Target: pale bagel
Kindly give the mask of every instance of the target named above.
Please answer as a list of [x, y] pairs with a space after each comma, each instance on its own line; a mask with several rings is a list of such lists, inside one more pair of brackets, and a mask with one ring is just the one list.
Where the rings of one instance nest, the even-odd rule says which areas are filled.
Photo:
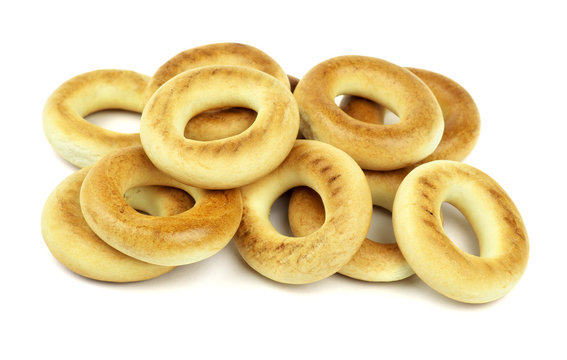
[[[297, 136], [299, 124], [299, 116], [296, 102], [291, 92], [273, 77], [252, 68], [236, 66], [206, 66], [179, 74], [157, 90], [148, 103], [141, 117], [140, 137], [145, 151], [155, 166], [179, 181], [197, 187], [211, 189], [226, 189], [238, 187], [252, 182], [276, 168], [285, 158], [291, 149]], [[243, 132], [228, 138], [204, 142], [185, 138], [184, 131], [188, 119], [206, 110], [227, 107], [243, 107], [256, 111], [257, 117], [253, 124]]]
[[155, 91], [169, 80], [182, 72], [195, 69], [202, 66], [219, 65], [227, 65], [251, 67], [270, 75], [282, 82], [290, 90], [290, 83], [288, 77], [285, 72], [277, 62], [269, 56], [260, 50], [250, 45], [235, 43], [214, 43], [186, 50], [174, 56], [165, 63], [154, 73], [146, 90], [146, 99], [149, 99], [155, 92]]
[[[145, 154], [141, 146], [122, 149], [108, 155], [95, 164], [83, 182], [80, 196], [81, 208], [86, 221], [96, 234], [108, 244], [126, 254], [143, 261], [160, 265], [171, 266], [187, 264], [202, 260], [218, 252], [230, 241], [240, 222], [242, 207], [239, 189], [220, 191], [201, 190], [181, 183], [171, 178], [154, 167]], [[154, 217], [141, 214], [128, 205], [124, 198], [124, 193], [129, 189], [146, 185], [157, 185], [175, 187], [185, 191], [195, 199], [195, 206], [185, 212], [172, 216]]]
[[[393, 208], [393, 225], [397, 242], [404, 256], [411, 267], [422, 280], [435, 290], [448, 297], [462, 302], [473, 303], [482, 303], [495, 300], [507, 294], [520, 279], [527, 265], [529, 249], [528, 236], [520, 214], [512, 201], [502, 188], [490, 177], [476, 168], [459, 162], [446, 160], [437, 160], [419, 166], [406, 176], [397, 191]], [[475, 232], [479, 242], [480, 256], [475, 256], [461, 250], [447, 236], [440, 220], [441, 206], [443, 202], [448, 202], [460, 210], [470, 223]]]
[[[443, 119], [440, 107], [432, 93], [426, 85], [408, 70], [380, 59], [361, 56], [342, 56], [327, 60], [313, 67], [300, 81], [294, 93], [299, 107], [301, 119], [301, 132], [305, 137], [320, 140], [339, 147], [353, 157], [363, 169], [376, 170], [391, 170], [401, 168], [417, 162], [431, 154], [438, 145], [443, 133]], [[400, 119], [399, 123], [387, 125], [364, 123], [349, 116], [335, 104], [335, 97], [342, 94], [348, 94], [363, 97], [383, 105], [398, 115]]]
[[[60, 183], [47, 199], [42, 212], [41, 227], [44, 240], [47, 246], [56, 259], [70, 270], [82, 276], [101, 281], [118, 282], [130, 282], [151, 279], [171, 271], [173, 267], [160, 266], [143, 262], [128, 256], [109, 246], [94, 233], [83, 218], [79, 202], [81, 185], [91, 167], [87, 167], [75, 172]], [[129, 203], [135, 208], [157, 216], [167, 216], [183, 211], [192, 206], [191, 198], [170, 189], [141, 187], [130, 193]]]
[[[311, 140], [297, 140], [290, 154], [280, 166], [268, 175], [253, 183], [242, 188], [243, 206], [243, 217], [235, 238], [235, 243], [240, 254], [251, 267], [263, 275], [278, 282], [297, 284], [315, 282], [331, 275], [343, 267], [358, 250], [364, 239], [369, 227], [372, 211], [372, 201], [368, 184], [359, 166], [344, 152], [328, 144]], [[318, 230], [304, 237], [288, 237], [281, 234], [273, 227], [268, 217], [272, 204], [283, 192], [298, 186], [308, 186], [316, 190], [322, 197], [327, 213], [326, 221]]]
[[106, 154], [121, 148], [140, 144], [139, 135], [114, 132], [95, 125], [84, 119], [87, 115], [101, 110], [114, 109], [119, 109], [141, 113], [145, 104], [145, 91], [149, 83], [150, 77], [133, 71], [108, 69], [89, 72], [77, 76], [65, 82], [54, 91], [45, 104], [43, 112], [43, 129], [48, 140], [55, 150], [62, 158], [79, 167], [91, 165]]

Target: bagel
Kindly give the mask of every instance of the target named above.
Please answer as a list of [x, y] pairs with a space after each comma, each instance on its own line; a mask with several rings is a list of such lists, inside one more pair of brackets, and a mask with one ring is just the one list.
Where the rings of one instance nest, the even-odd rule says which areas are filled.
[[219, 65], [227, 65], [251, 67], [275, 77], [285, 85], [287, 89], [290, 89], [290, 83], [287, 74], [276, 61], [260, 50], [250, 45], [235, 43], [214, 43], [186, 50], [176, 55], [159, 67], [152, 77], [146, 89], [146, 99], [148, 99], [164, 84], [169, 80], [182, 72], [195, 69], [202, 66]]
[[[141, 146], [122, 149], [105, 157], [95, 164], [83, 182], [80, 195], [81, 208], [86, 221], [96, 234], [107, 243], [118, 250], [132, 257], [150, 263], [167, 266], [174, 266], [192, 263], [207, 258], [222, 249], [231, 239], [239, 224], [242, 210], [240, 190], [213, 191], [203, 190], [186, 185], [174, 180], [154, 167], [145, 154]], [[195, 206], [187, 211], [173, 216], [153, 217], [139, 213], [127, 204], [123, 195], [128, 189], [148, 185], [157, 185], [173, 187], [186, 191], [195, 201]]]
[[[455, 81], [443, 75], [427, 70], [412, 68], [407, 68], [417, 76], [430, 88], [440, 105], [443, 113], [444, 125], [444, 130], [442, 138], [438, 146], [433, 153], [419, 162], [401, 169], [389, 171], [375, 171], [365, 170], [365, 174], [368, 178], [377, 183], [386, 183], [397, 188], [407, 174], [418, 165], [435, 160], [450, 160], [461, 161], [472, 151], [477, 142], [480, 132], [480, 117], [478, 109], [471, 95]], [[356, 99], [344, 96], [341, 105], [348, 114], [362, 121], [378, 123], [382, 121], [383, 115], [379, 113], [368, 111], [370, 105], [355, 103]]]
[[[299, 125], [299, 116], [296, 102], [290, 91], [275, 78], [255, 69], [239, 66], [208, 66], [181, 73], [162, 86], [151, 98], [143, 112], [141, 119], [140, 136], [145, 151], [155, 166], [179, 181], [197, 187], [211, 189], [226, 189], [239, 187], [252, 182], [276, 168], [285, 158], [291, 149], [297, 136]], [[241, 133], [228, 138], [205, 142], [185, 138], [184, 131], [187, 121], [197, 114], [210, 109], [221, 108], [227, 106], [248, 108], [257, 111], [256, 120], [248, 129]]]
[[[529, 253], [528, 236], [519, 212], [512, 201], [502, 188], [488, 175], [473, 167], [459, 162], [447, 160], [436, 160], [419, 166], [407, 175], [397, 190], [393, 208], [393, 225], [397, 243], [410, 266], [423, 281], [436, 291], [454, 300], [469, 303], [483, 303], [493, 301], [507, 294], [520, 279], [526, 267]], [[479, 242], [480, 256], [475, 256], [461, 250], [448, 237], [443, 228], [440, 217], [442, 202], [447, 202], [459, 209], [470, 223], [475, 232]]]
[[[438, 103], [427, 86], [408, 70], [380, 59], [361, 56], [342, 56], [327, 60], [315, 66], [301, 79], [294, 92], [299, 108], [301, 119], [301, 132], [305, 137], [323, 141], [339, 147], [353, 157], [363, 169], [374, 170], [391, 170], [400, 168], [416, 163], [432, 153], [439, 143], [443, 133], [443, 116]], [[349, 116], [335, 104], [335, 97], [342, 94], [348, 94], [363, 97], [383, 105], [398, 115], [400, 119], [399, 123], [387, 125], [363, 123]]]
[[85, 116], [100, 110], [118, 109], [141, 113], [145, 104], [145, 91], [151, 78], [133, 71], [108, 69], [89, 72], [76, 76], [65, 82], [56, 89], [48, 99], [43, 109], [43, 129], [48, 140], [57, 153], [64, 159], [79, 167], [83, 167], [94, 164], [97, 160], [109, 153], [121, 148], [140, 144], [139, 134], [128, 134], [111, 131], [95, 125], [85, 120]]
[[[343, 275], [360, 280], [376, 282], [389, 282], [403, 279], [415, 274], [409, 266], [396, 243], [379, 243], [366, 238], [359, 249], [350, 260], [338, 272]], [[294, 236], [305, 236], [319, 229], [325, 220], [325, 207], [316, 192], [306, 187], [300, 187], [293, 190], [289, 203], [288, 216], [290, 227]], [[373, 204], [381, 207], [391, 212], [396, 189], [392, 184], [381, 182], [375, 178], [367, 178], [371, 192]]]
[[[239, 134], [247, 129], [255, 121], [257, 113], [251, 109], [241, 108], [230, 108], [224, 109], [206, 111], [193, 117], [187, 124], [184, 133], [185, 137], [191, 139], [196, 140], [207, 141], [221, 139]], [[291, 75], [288, 75], [291, 87], [291, 92], [293, 92], [299, 80]]]
[[[372, 213], [372, 201], [368, 184], [359, 166], [344, 152], [328, 144], [311, 140], [297, 140], [289, 155], [281, 165], [271, 173], [257, 181], [242, 188], [243, 208], [242, 220], [234, 239], [237, 248], [242, 257], [250, 266], [261, 274], [273, 280], [284, 283], [297, 284], [315, 282], [331, 275], [343, 267], [358, 250], [364, 239], [369, 227]], [[268, 217], [272, 205], [277, 198], [286, 191], [297, 186], [309, 186], [321, 195], [327, 212], [325, 223], [316, 231], [304, 237], [290, 237], [280, 234], [272, 225]]]
[[[86, 167], [74, 173], [61, 182], [49, 196], [43, 208], [41, 222], [42, 235], [49, 250], [58, 261], [72, 271], [82, 276], [96, 280], [112, 282], [128, 282], [145, 280], [157, 277], [171, 271], [173, 267], [162, 266], [146, 263], [128, 256], [109, 246], [94, 233], [83, 218], [79, 201], [81, 185], [91, 167]], [[142, 187], [131, 190], [128, 201], [135, 208], [157, 216], [167, 216], [183, 211], [192, 206], [191, 198], [170, 189]]]

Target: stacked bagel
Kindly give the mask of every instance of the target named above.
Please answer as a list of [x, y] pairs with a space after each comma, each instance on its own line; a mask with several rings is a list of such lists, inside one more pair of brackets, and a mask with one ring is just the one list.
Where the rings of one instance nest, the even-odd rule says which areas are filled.
[[[461, 162], [473, 150], [479, 135], [481, 117], [467, 90], [445, 76], [421, 69], [405, 68], [380, 59], [366, 56], [339, 56], [316, 65], [299, 80], [289, 75], [269, 55], [249, 45], [220, 42], [183, 51], [163, 64], [152, 77], [125, 70], [98, 70], [76, 76], [62, 84], [48, 99], [43, 112], [43, 128], [56, 153], [81, 169], [64, 180], [47, 199], [42, 216], [42, 236], [53, 255], [69, 269], [85, 277], [105, 281], [121, 282], [151, 279], [178, 267], [213, 256], [233, 239], [241, 256], [257, 272], [280, 283], [301, 284], [318, 281], [336, 273], [371, 282], [401, 280], [415, 273], [435, 290], [457, 301], [475, 303], [493, 301], [508, 293], [521, 277], [527, 264], [529, 248], [527, 233], [518, 210], [503, 189], [485, 173]], [[443, 229], [441, 206], [445, 201], [457, 206], [471, 223], [479, 240], [480, 257], [465, 253], [450, 241]], [[88, 114], [105, 109], [122, 109], [141, 113], [140, 134], [121, 134], [97, 127], [84, 119]], [[366, 239], [374, 205], [391, 210], [397, 244], [381, 244]], [[288, 217], [295, 237], [281, 235], [271, 224], [268, 216], [274, 200], [292, 188]], [[384, 125], [386, 111], [396, 113], [400, 122]], [[339, 106], [334, 99], [344, 94]]]

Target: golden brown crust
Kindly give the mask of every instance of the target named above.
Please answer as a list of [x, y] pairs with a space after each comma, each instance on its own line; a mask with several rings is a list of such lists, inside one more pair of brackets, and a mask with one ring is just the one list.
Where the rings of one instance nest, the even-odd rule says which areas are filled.
[[[394, 231], [399, 247], [412, 268], [421, 279], [434, 289], [446, 296], [462, 302], [481, 303], [496, 300], [509, 292], [522, 276], [527, 264], [529, 251], [528, 236], [519, 212], [512, 201], [502, 188], [490, 177], [474, 167], [459, 162], [446, 160], [437, 160], [422, 165], [413, 170], [404, 180], [398, 189], [394, 203], [393, 216]], [[440, 217], [442, 202], [448, 202], [460, 210], [473, 227], [479, 242], [480, 256], [475, 256], [464, 252], [449, 239], [444, 231]]]
[[[307, 283], [316, 281], [331, 275], [344, 266], [359, 248], [368, 230], [372, 211], [371, 197], [368, 185], [360, 168], [348, 155], [328, 144], [311, 140], [297, 140], [288, 157], [277, 169], [254, 183], [242, 188], [243, 203], [244, 207], [242, 221], [235, 237], [235, 243], [244, 260], [253, 268], [268, 278], [285, 283]], [[278, 196], [289, 189], [302, 185], [306, 185], [318, 191], [323, 199], [327, 213], [326, 221], [320, 229], [307, 236], [298, 238], [284, 236], [275, 230], [268, 219], [271, 206]]]
[[132, 71], [108, 69], [88, 72], [70, 79], [57, 88], [48, 99], [43, 109], [43, 128], [46, 136], [57, 153], [66, 160], [79, 167], [91, 165], [105, 155], [117, 149], [140, 144], [139, 135], [119, 133], [99, 127], [85, 120], [85, 116], [100, 110], [119, 109], [141, 113], [145, 104], [144, 92], [149, 83], [150, 77]]
[[[144, 149], [154, 164], [169, 175], [187, 184], [207, 189], [222, 189], [233, 188], [248, 184], [271, 171], [287, 156], [297, 136], [299, 124], [299, 116], [295, 99], [289, 90], [273, 77], [255, 69], [239, 66], [207, 66], [182, 73], [169, 81], [156, 92], [147, 105], [142, 115], [140, 133]], [[185, 138], [183, 133], [187, 120], [206, 110], [227, 107], [243, 107], [255, 110], [257, 114], [256, 121], [245, 131], [229, 138], [204, 142]]]
[[[83, 218], [79, 201], [81, 184], [91, 167], [87, 167], [75, 172], [58, 185], [46, 201], [43, 209], [41, 223], [43, 236], [46, 244], [56, 259], [73, 272], [86, 277], [97, 280], [115, 282], [127, 282], [151, 279], [171, 271], [173, 267], [160, 266], [143, 262], [128, 256], [109, 246], [94, 233]], [[156, 211], [153, 215], [169, 215], [171, 211], [178, 211], [189, 204], [186, 197], [160, 190], [161, 200], [157, 199], [155, 206], [144, 208], [149, 212]], [[145, 189], [139, 188], [137, 198], [142, 199], [146, 197]]]
[[[236, 189], [223, 191], [211, 191], [194, 188], [174, 180], [154, 167], [145, 154], [141, 146], [122, 149], [102, 159], [94, 165], [84, 182], [81, 191], [81, 206], [85, 219], [95, 233], [110, 245], [128, 255], [146, 262], [169, 266], [186, 264], [198, 261], [210, 256], [222, 249], [231, 239], [237, 228], [240, 221], [242, 206], [240, 191]], [[139, 213], [127, 204], [123, 196], [128, 189], [146, 185], [158, 185], [175, 187], [184, 190], [194, 198], [196, 202], [193, 208], [175, 216], [153, 217]]]
[[[421, 160], [433, 152], [440, 140], [443, 132], [443, 120], [441, 110], [435, 98], [427, 86], [408, 70], [380, 59], [360, 56], [341, 56], [324, 61], [313, 68], [301, 79], [294, 93], [298, 103], [301, 117], [301, 132], [306, 137], [323, 141], [338, 146], [354, 158], [362, 168], [373, 170], [391, 170], [404, 167]], [[341, 94], [350, 94], [366, 98], [387, 107], [399, 116], [400, 120], [397, 124], [383, 125], [365, 123], [352, 118], [339, 109], [335, 102], [335, 97]]]

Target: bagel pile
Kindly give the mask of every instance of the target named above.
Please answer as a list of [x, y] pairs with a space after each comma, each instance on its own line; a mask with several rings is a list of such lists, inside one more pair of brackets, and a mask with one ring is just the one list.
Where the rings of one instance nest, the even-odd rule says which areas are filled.
[[[472, 98], [459, 84], [442, 75], [427, 70], [401, 67], [385, 60], [364, 56], [339, 56], [319, 63], [299, 79], [287, 74], [275, 60], [253, 46], [221, 42], [186, 50], [167, 61], [151, 77], [128, 70], [98, 70], [78, 75], [59, 86], [47, 100], [43, 114], [43, 128], [49, 142], [60, 156], [81, 169], [58, 184], [44, 205], [41, 226], [45, 242], [56, 259], [77, 274], [100, 281], [127, 282], [155, 278], [181, 266], [209, 258], [233, 240], [244, 261], [262, 275], [281, 283], [302, 284], [318, 281], [335, 273], [370, 282], [392, 282], [415, 274], [436, 291], [457, 301], [482, 304], [506, 295], [520, 279], [526, 267], [529, 250], [527, 233], [519, 212], [504, 190], [484, 172], [461, 162], [474, 148], [480, 132], [480, 115]], [[457, 207], [470, 222], [479, 240], [480, 257], [463, 252], [448, 237], [443, 228], [441, 206], [445, 201]], [[141, 113], [140, 134], [122, 134], [98, 127], [85, 120], [86, 115], [105, 109], [121, 109]], [[374, 204], [391, 211], [396, 244], [382, 244], [366, 239]], [[293, 188], [288, 215], [294, 238], [279, 234], [268, 218], [274, 200]], [[384, 123], [389, 110], [400, 118], [397, 123]], [[334, 100], [343, 94], [339, 106]]]

